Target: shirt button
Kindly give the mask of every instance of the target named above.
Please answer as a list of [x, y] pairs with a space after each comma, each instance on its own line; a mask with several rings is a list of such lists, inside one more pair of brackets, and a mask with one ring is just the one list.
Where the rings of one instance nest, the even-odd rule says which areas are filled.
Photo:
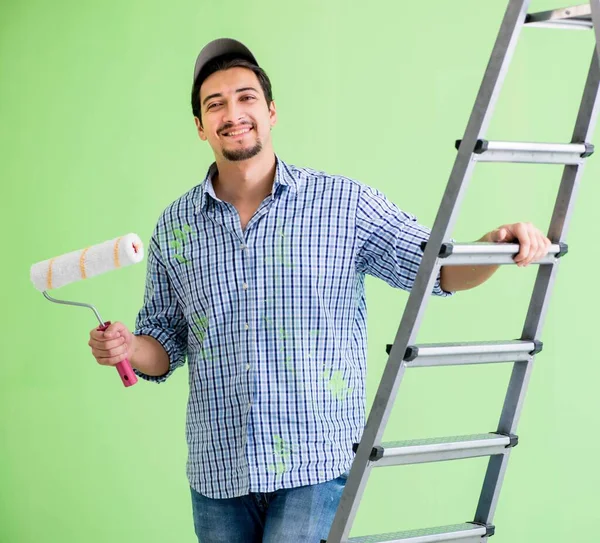
[[240, 246], [241, 249], [244, 250], [247, 248], [245, 244], [241, 243]]
[[250, 364], [247, 364], [246, 366], [246, 370], [250, 370]]
[[246, 290], [248, 289], [248, 287], [247, 283], [244, 282], [243, 285], [243, 289]]
[[249, 328], [249, 324], [247, 323], [245, 323], [244, 327], [247, 331]]

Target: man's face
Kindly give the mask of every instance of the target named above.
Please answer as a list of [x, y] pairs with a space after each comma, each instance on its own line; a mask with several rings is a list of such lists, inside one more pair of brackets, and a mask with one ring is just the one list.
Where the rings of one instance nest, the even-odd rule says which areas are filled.
[[200, 102], [202, 122], [196, 117], [195, 120], [200, 138], [204, 141], [208, 141], [215, 154], [231, 161], [239, 161], [248, 159], [259, 154], [266, 144], [270, 142], [270, 128], [276, 124], [276, 114], [274, 102], [268, 105], [257, 77], [251, 70], [240, 66], [212, 73], [202, 84], [200, 91]]

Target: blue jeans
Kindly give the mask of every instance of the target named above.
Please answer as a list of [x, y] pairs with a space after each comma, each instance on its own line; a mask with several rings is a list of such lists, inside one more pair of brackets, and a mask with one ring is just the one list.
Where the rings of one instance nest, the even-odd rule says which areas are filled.
[[347, 472], [336, 479], [320, 484], [289, 489], [282, 489], [267, 493], [254, 493], [236, 498], [222, 499], [207, 498], [191, 488], [194, 524], [199, 543], [319, 543], [327, 537], [347, 479]]

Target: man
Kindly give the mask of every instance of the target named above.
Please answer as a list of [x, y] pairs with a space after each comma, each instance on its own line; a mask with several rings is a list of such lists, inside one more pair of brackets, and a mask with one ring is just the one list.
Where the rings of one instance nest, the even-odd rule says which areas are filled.
[[[138, 377], [161, 383], [188, 359], [190, 391], [187, 416], [188, 478], [190, 482], [195, 529], [200, 543], [284, 543], [317, 542], [327, 537], [353, 458], [352, 443], [359, 441], [365, 418], [366, 315], [364, 276], [369, 273], [400, 289], [411, 289], [422, 255], [420, 244], [429, 237], [429, 230], [389, 201], [380, 191], [354, 180], [288, 164], [274, 154], [270, 131], [278, 119], [269, 80], [251, 52], [235, 40], [221, 39], [209, 43], [198, 56], [194, 72], [192, 107], [199, 137], [211, 145], [215, 158], [204, 181], [165, 208], [148, 245], [148, 271], [144, 302], [133, 334], [121, 323], [114, 323], [105, 333], [92, 331], [89, 344], [98, 363], [111, 366], [128, 357]], [[546, 255], [550, 241], [531, 223], [506, 224], [484, 235], [479, 241], [520, 243], [516, 264], [523, 267]], [[432, 294], [443, 296], [481, 284], [495, 272], [498, 266], [442, 267]]]

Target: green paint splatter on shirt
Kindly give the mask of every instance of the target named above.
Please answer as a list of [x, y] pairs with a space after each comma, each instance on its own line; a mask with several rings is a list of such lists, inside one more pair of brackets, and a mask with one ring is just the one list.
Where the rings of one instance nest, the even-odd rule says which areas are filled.
[[182, 253], [192, 233], [192, 229], [189, 224], [179, 225], [172, 224], [172, 233], [175, 238], [169, 241], [169, 246], [175, 250], [173, 258], [182, 264], [187, 264], [192, 263]]
[[334, 371], [330, 374], [328, 370], [325, 370], [322, 375], [327, 383], [327, 387], [335, 397], [339, 400], [345, 400], [352, 390], [348, 385], [347, 381], [343, 377], [343, 373], [339, 370]]
[[268, 465], [268, 470], [274, 472], [279, 475], [285, 472], [291, 455], [291, 448], [288, 442], [286, 442], [280, 435], [274, 435], [273, 450], [274, 460], [273, 464]]
[[201, 352], [201, 356], [203, 360], [207, 362], [211, 362], [217, 360], [220, 356], [220, 350], [217, 348], [209, 347], [205, 347], [207, 348], [202, 348]]
[[287, 242], [285, 233], [284, 228], [279, 228], [279, 242], [275, 249], [275, 260], [285, 268], [293, 268], [295, 267], [291, 259], [291, 247]]
[[194, 314], [192, 317], [192, 328], [196, 337], [201, 344], [204, 340], [206, 334], [209, 322], [208, 316], [199, 314]]

